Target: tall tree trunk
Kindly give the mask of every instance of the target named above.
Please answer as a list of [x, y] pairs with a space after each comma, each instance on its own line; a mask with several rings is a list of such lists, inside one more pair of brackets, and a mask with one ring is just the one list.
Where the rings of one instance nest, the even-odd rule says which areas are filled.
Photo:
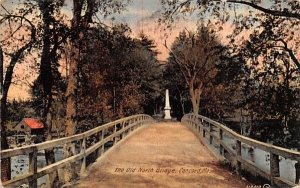
[[[69, 41], [71, 48], [70, 52], [69, 65], [69, 69], [68, 84], [66, 94], [67, 105], [66, 110], [66, 123], [65, 136], [70, 136], [76, 134], [77, 114], [77, 105], [78, 75], [80, 59], [80, 50], [81, 42], [84, 37], [85, 32], [88, 28], [89, 24], [92, 20], [92, 16], [95, 10], [96, 2], [95, 0], [91, 0], [85, 1], [81, 0], [73, 0], [73, 17], [71, 21], [71, 27], [72, 33], [71, 37]], [[69, 164], [71, 165], [67, 166], [64, 174], [64, 178], [65, 182], [69, 182], [74, 178], [75, 174], [74, 164]], [[75, 152], [75, 147], [73, 144], [69, 144], [64, 147], [64, 153], [65, 157], [71, 157]], [[84, 6], [86, 2], [86, 7]]]
[[[78, 66], [80, 55], [78, 45], [74, 44], [74, 42], [71, 42], [71, 55], [69, 61], [69, 69], [68, 84], [66, 94], [67, 103], [66, 110], [66, 121], [65, 136], [71, 136], [75, 134], [76, 133], [77, 115], [77, 94], [78, 76], [77, 78], [78, 72]], [[74, 165], [70, 163], [65, 170], [64, 175], [64, 179], [65, 183], [70, 182], [75, 176], [75, 172]], [[69, 157], [75, 154], [75, 146], [72, 144], [68, 144], [64, 146], [64, 157]]]
[[[27, 48], [24, 47], [20, 49], [13, 55], [12, 55], [10, 63], [8, 67], [7, 68], [5, 76], [3, 83], [2, 88], [1, 109], [1, 149], [8, 149], [9, 145], [7, 140], [6, 129], [5, 125], [7, 120], [7, 104], [8, 92], [12, 82], [12, 80], [14, 68], [17, 62], [22, 55], [22, 54]], [[6, 159], [5, 158], [1, 164], [2, 167], [3, 164], [3, 169], [1, 168], [1, 174], [3, 171], [4, 176], [1, 176], [1, 178], [9, 179], [11, 178], [11, 174], [10, 157]], [[2, 63], [3, 65], [3, 61], [2, 59]]]
[[179, 94], [181, 107], [183, 115], [185, 114], [185, 110], [184, 99], [182, 93], [181, 94], [180, 90], [178, 90]]
[[[30, 25], [31, 27], [31, 40], [23, 46], [19, 48], [16, 52], [10, 55], [11, 59], [7, 68], [6, 71], [5, 78], [3, 75], [3, 62], [4, 64], [3, 56], [3, 52], [1, 46], [0, 49], [0, 53], [1, 75], [1, 103], [0, 101], [1, 109], [1, 115], [0, 113], [1, 119], [1, 149], [8, 149], [9, 145], [7, 139], [6, 131], [5, 126], [7, 118], [7, 101], [8, 93], [10, 86], [12, 82], [13, 74], [15, 66], [20, 58], [22, 58], [23, 54], [26, 50], [30, 51], [33, 44], [35, 43], [36, 39], [36, 30], [33, 24], [26, 20]], [[1, 162], [1, 178], [3, 181], [11, 179], [10, 158], [7, 159], [3, 159]]]
[[[80, 41], [79, 34], [80, 30], [79, 23], [80, 19], [77, 14], [76, 10], [80, 11], [74, 8], [73, 12], [76, 12], [72, 20], [72, 30], [75, 32], [69, 41], [70, 45], [69, 69], [68, 78], [68, 83], [66, 93], [66, 98], [67, 102], [66, 111], [65, 136], [71, 136], [76, 133], [77, 119], [77, 103], [78, 81], [78, 75], [80, 59]], [[76, 177], [75, 173], [74, 164], [69, 164], [65, 170], [64, 175], [64, 179], [65, 183], [69, 182]], [[75, 154], [75, 146], [72, 144], [68, 144], [64, 146], [64, 157], [69, 157]], [[74, 0], [74, 5], [78, 8], [79, 4], [78, 6]]]
[[190, 91], [192, 105], [193, 109], [193, 113], [198, 114], [199, 112], [199, 103], [197, 101], [197, 97], [194, 92], [195, 91]]
[[201, 84], [196, 88], [194, 88], [194, 80], [191, 80], [189, 86], [189, 92], [191, 99], [193, 109], [193, 113], [197, 114], [199, 113], [200, 103], [200, 98], [202, 91], [202, 84]]
[[[1, 150], [8, 149], [9, 147], [9, 145], [7, 140], [5, 123], [6, 121], [6, 114], [7, 108], [6, 104], [7, 98], [7, 92], [4, 93], [3, 82], [3, 66], [4, 62], [3, 53], [1, 46], [0, 47], [0, 87], [1, 101], [0, 106], [1, 104], [0, 110], [1, 110], [0, 114], [1, 132]], [[11, 179], [11, 167], [10, 158], [6, 158], [1, 160], [1, 181], [6, 181]], [[4, 95], [5, 93], [5, 97]]]
[[[52, 44], [50, 39], [53, 38], [51, 33], [50, 26], [53, 21], [53, 9], [50, 7], [53, 6], [52, 1], [39, 1], [39, 7], [42, 15], [43, 23], [43, 45], [41, 58], [40, 71], [40, 75], [39, 75], [43, 90], [43, 101], [44, 101], [42, 117], [41, 117], [44, 124], [44, 135], [45, 141], [52, 140], [51, 129], [52, 131], [52, 115], [51, 109], [53, 98], [52, 99], [53, 80], [53, 76], [52, 63], [56, 63], [56, 58], [54, 57], [56, 54], [56, 47], [53, 47], [52, 51], [55, 50], [55, 53], [51, 53], [51, 47]], [[51, 165], [51, 164], [55, 163], [55, 158], [53, 149], [45, 149], [45, 157], [47, 165]], [[58, 175], [57, 171], [52, 172], [54, 173], [49, 174], [49, 181], [51, 187], [58, 187]], [[56, 46], [58, 45], [56, 44], [53, 45]]]
[[66, 94], [67, 101], [66, 114], [66, 129], [65, 131], [66, 135], [64, 136], [71, 136], [75, 134], [76, 130], [76, 126], [77, 106], [77, 91], [78, 77], [77, 79], [78, 71], [78, 64], [80, 57], [79, 49], [74, 45], [76, 44], [71, 44], [71, 54], [72, 54], [69, 61], [69, 69], [68, 84]]
[[[52, 140], [52, 136], [51, 132], [52, 126], [52, 111], [53, 110], [49, 109], [44, 122], [48, 126], [48, 130], [47, 128], [44, 133], [45, 139], [47, 141]], [[49, 174], [49, 182], [51, 187], [57, 187], [59, 186], [59, 182], [58, 173], [59, 172], [55, 171]], [[51, 164], [55, 163], [55, 155], [53, 149], [46, 149], [45, 152], [45, 156], [47, 165], [51, 165]]]

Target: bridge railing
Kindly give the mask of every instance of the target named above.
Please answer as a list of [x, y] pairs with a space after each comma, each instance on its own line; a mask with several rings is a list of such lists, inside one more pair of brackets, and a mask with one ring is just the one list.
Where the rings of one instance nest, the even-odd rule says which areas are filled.
[[[186, 114], [181, 120], [184, 125], [186, 125], [202, 140], [204, 144], [208, 145], [209, 149], [213, 142], [217, 144], [219, 149], [217, 156], [221, 157], [221, 159], [226, 159], [234, 166], [237, 173], [240, 174], [242, 168], [247, 171], [255, 175], [259, 175], [264, 178], [270, 180], [272, 185], [285, 186], [294, 186], [298, 183], [299, 179], [300, 167], [299, 168], [300, 158], [300, 152], [295, 151], [258, 141], [241, 135], [235, 132], [222, 124], [200, 115], [192, 114]], [[251, 147], [257, 148], [266, 152], [270, 154], [270, 162], [269, 171], [263, 170], [255, 165], [255, 163], [249, 160], [242, 157], [242, 144], [246, 144]], [[295, 166], [296, 178], [295, 182], [288, 181], [280, 177], [280, 167], [279, 163], [280, 161], [279, 156], [298, 162]], [[235, 142], [233, 148], [224, 140], [225, 136], [230, 138]], [[208, 139], [207, 143], [205, 139]]]
[[[104, 153], [104, 145], [109, 142], [117, 143], [120, 140], [124, 138], [129, 134], [135, 129], [143, 125], [154, 121], [152, 117], [142, 114], [128, 117], [105, 124], [80, 134], [78, 134], [68, 137], [53, 140], [40, 143], [17, 148], [4, 150], [0, 152], [1, 160], [5, 158], [9, 158], [21, 155], [25, 155], [29, 156], [29, 171], [28, 173], [2, 183], [4, 187], [15, 187], [19, 186], [23, 184], [29, 184], [30, 187], [37, 187], [37, 179], [58, 170], [66, 167], [66, 165], [80, 161], [81, 165], [81, 173], [86, 169], [86, 159], [91, 153], [96, 152], [99, 157]], [[42, 151], [47, 149], [51, 149], [59, 147], [64, 147], [69, 143], [75, 144], [80, 143], [79, 151], [75, 152], [73, 156], [70, 156], [45, 167], [38, 169], [37, 164], [38, 163], [37, 158], [38, 151]], [[92, 144], [87, 144], [88, 139], [97, 137], [96, 141]]]

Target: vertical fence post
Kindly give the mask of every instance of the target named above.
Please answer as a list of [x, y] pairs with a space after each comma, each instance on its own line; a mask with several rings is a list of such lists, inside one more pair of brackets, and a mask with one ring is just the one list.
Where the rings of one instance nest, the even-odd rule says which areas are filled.
[[222, 144], [223, 140], [223, 131], [220, 127], [219, 129], [219, 141], [220, 139], [219, 147], [219, 151], [220, 155], [222, 155], [223, 157], [224, 153], [224, 149]]
[[[201, 136], [201, 132], [203, 134], [203, 120], [204, 119], [200, 118], [200, 126], [199, 135]], [[203, 135], [202, 136], [205, 137]]]
[[116, 134], [117, 128], [117, 124], [115, 124], [114, 127], [114, 134], [113, 132], [114, 138], [114, 146], [117, 142], [117, 138]]
[[121, 124], [122, 133], [121, 136], [122, 140], [125, 136], [125, 134], [124, 127], [125, 121], [124, 120]]
[[[101, 132], [101, 140], [103, 140], [105, 135], [105, 131], [104, 128]], [[104, 148], [105, 144], [104, 142], [101, 147], [101, 155], [104, 153], [105, 147]]]
[[83, 174], [85, 172], [86, 168], [86, 138], [84, 134], [82, 142], [80, 149], [80, 153], [83, 153], [84, 157], [83, 156], [80, 172], [80, 174]]
[[236, 164], [236, 172], [239, 176], [241, 173], [241, 161], [240, 163], [239, 159], [241, 156], [241, 141], [237, 140], [236, 141], [236, 154], [235, 158]]
[[213, 132], [213, 127], [211, 123], [209, 123], [209, 133], [210, 131], [209, 137], [209, 141], [211, 145], [213, 141], [212, 130]]
[[197, 133], [197, 129], [198, 123], [197, 125], [198, 119], [196, 115], [194, 117], [194, 127], [195, 133]]
[[275, 180], [274, 182], [275, 177], [279, 177], [280, 176], [279, 163], [279, 157], [278, 155], [271, 152], [270, 155], [270, 172], [271, 178], [270, 176], [271, 185], [275, 185]]
[[135, 124], [135, 118], [134, 118], [130, 120], [129, 123], [130, 128], [129, 129], [129, 133], [128, 131], [129, 135], [132, 131], [132, 127], [131, 126], [134, 122]]
[[191, 128], [192, 126], [192, 130], [196, 135], [196, 127], [195, 116], [193, 116], [191, 123], [192, 123]]
[[[103, 138], [102, 134], [103, 130], [101, 132], [100, 130], [98, 135], [99, 139], [99, 143], [100, 142], [104, 139]], [[101, 145], [97, 150], [98, 157], [99, 157], [103, 154], [102, 153]]]
[[295, 184], [299, 184], [300, 176], [300, 161], [296, 161], [298, 162], [295, 164], [295, 171], [296, 169], [295, 178]]
[[200, 138], [201, 134], [201, 121], [198, 117], [197, 119], [197, 134]]
[[29, 154], [29, 173], [32, 174], [33, 174], [33, 180], [30, 182], [29, 187], [32, 188], [37, 188], [37, 148], [35, 147], [33, 147], [33, 149], [32, 153]]

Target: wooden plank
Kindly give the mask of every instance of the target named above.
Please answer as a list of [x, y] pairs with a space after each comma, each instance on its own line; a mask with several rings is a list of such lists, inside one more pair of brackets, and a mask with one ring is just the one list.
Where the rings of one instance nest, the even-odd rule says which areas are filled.
[[[221, 129], [226, 133], [233, 137], [233, 138], [238, 140], [251, 146], [258, 148], [267, 152], [271, 152], [273, 153], [292, 160], [300, 161], [300, 152], [295, 151], [280, 147], [269, 144], [252, 139], [241, 135], [235, 132], [229, 128], [221, 124], [206, 117], [199, 115], [195, 115], [198, 117], [214, 125], [220, 129]], [[186, 118], [183, 119], [186, 121]]]
[[231, 156], [235, 156], [236, 155], [234, 151], [231, 147], [227, 146], [227, 144], [222, 141], [220, 141], [220, 143], [223, 147], [225, 151], [226, 150], [229, 154], [230, 153]]
[[242, 164], [243, 169], [249, 172], [255, 176], [259, 175], [260, 176], [268, 180], [269, 180], [270, 175], [269, 174], [269, 173], [257, 167], [252, 161], [245, 159], [243, 159], [243, 158], [239, 156], [238, 158], [237, 156], [238, 162], [239, 160]]
[[[221, 161], [225, 159], [224, 157], [219, 155], [215, 153], [213, 149], [209, 147], [209, 144], [207, 144], [205, 138], [204, 139], [201, 135], [200, 137], [199, 134], [194, 132], [194, 133], [201, 141], [207, 148], [211, 153], [211, 154], [215, 156], [217, 160]], [[188, 129], [193, 130], [193, 127], [191, 126], [188, 127], [190, 128]]]
[[84, 173], [86, 170], [86, 155], [87, 157], [86, 152], [86, 138], [84, 137], [81, 144], [80, 153], [83, 153], [83, 157], [80, 170], [80, 174], [84, 174]]
[[23, 184], [26, 184], [32, 181], [33, 179], [33, 174], [25, 174], [27, 175], [23, 175], [8, 181], [2, 182], [3, 186], [6, 187], [17, 187]]
[[55, 147], [58, 146], [64, 145], [64, 144], [78, 140], [83, 139], [83, 135], [87, 136], [88, 137], [104, 129], [112, 127], [115, 123], [120, 123], [140, 116], [151, 118], [150, 116], [140, 115], [136, 115], [128, 117], [109, 123], [105, 124], [101, 126], [95, 128], [84, 133], [79, 134], [64, 138], [61, 138], [37, 144], [35, 144], [28, 146], [19, 147], [17, 148], [4, 150], [0, 151], [1, 159], [20, 155], [27, 155], [33, 151], [33, 147], [37, 147], [37, 150], [42, 150]]
[[274, 183], [280, 187], [286, 187], [286, 185], [288, 185], [292, 187], [296, 187], [297, 185], [298, 184], [294, 184], [294, 183], [283, 179], [279, 177], [275, 177], [274, 179]]
[[109, 136], [97, 143], [87, 149], [86, 148], [85, 154], [86, 152], [86, 156], [90, 155], [90, 154], [103, 145], [115, 137], [112, 135], [111, 135]]
[[61, 138], [49, 141], [48, 141], [34, 145], [36, 146], [38, 151], [42, 150], [56, 147], [66, 145], [64, 144], [70, 143], [74, 141], [78, 141], [82, 139], [83, 139], [84, 135], [82, 134], [76, 134], [78, 135], [74, 135], [69, 137]]
[[271, 153], [270, 154], [270, 173], [271, 181], [271, 185], [274, 185], [275, 181], [274, 183], [274, 179], [275, 177], [279, 177], [280, 176], [279, 165], [279, 156], [275, 154]]
[[[227, 151], [232, 154], [235, 158], [236, 163], [240, 163], [238, 165], [240, 168], [241, 164], [246, 167], [245, 170], [258, 174], [263, 177], [272, 181], [272, 184], [281, 185], [296, 185], [291, 182], [284, 180], [279, 177], [279, 156], [281, 156], [293, 160], [300, 161], [300, 152], [291, 150], [284, 148], [265, 143], [243, 136], [237, 133], [225, 126], [206, 117], [199, 115], [191, 114], [183, 116], [182, 121], [186, 125], [198, 123], [197, 122], [194, 116], [196, 116], [201, 119], [201, 122], [208, 122], [206, 123], [200, 124], [205, 131], [205, 124], [214, 125], [219, 129], [220, 137], [224, 134], [227, 134], [236, 140], [236, 153], [229, 147], [224, 143], [222, 139], [217, 138], [219, 137], [209, 131], [206, 131], [209, 135], [211, 137], [223, 147], [225, 151]], [[244, 143], [249, 145], [260, 149], [270, 153], [272, 156], [272, 161], [273, 161], [271, 166], [270, 173], [265, 172], [255, 166], [253, 162], [243, 159], [240, 155], [241, 143]]]
[[22, 155], [28, 155], [28, 154], [33, 152], [34, 146], [35, 145], [28, 145], [30, 146], [25, 146], [17, 148], [12, 149], [2, 150], [1, 153], [0, 151], [1, 159], [15, 156]]
[[31, 188], [37, 188], [37, 177], [36, 179], [37, 175], [37, 151], [36, 147], [34, 147], [33, 152], [29, 154], [29, 173], [32, 174], [33, 174], [33, 179], [29, 184]]
[[[105, 143], [114, 138], [122, 134], [129, 129], [130, 129], [137, 125], [149, 123], [153, 121], [152, 117], [147, 115], [140, 114], [128, 117], [112, 122], [103, 125], [95, 128], [84, 133], [79, 134], [64, 138], [61, 138], [45, 142], [38, 144], [17, 148], [0, 151], [1, 159], [15, 156], [20, 155], [27, 155], [33, 153], [31, 157], [32, 161], [31, 170], [32, 173], [27, 175], [21, 176], [12, 180], [7, 181], [2, 184], [8, 186], [17, 186], [35, 181], [32, 186], [36, 187], [35, 183], [38, 177], [39, 178], [63, 167], [70, 163], [72, 163], [82, 159], [90, 154], [100, 147], [103, 147]], [[82, 140], [84, 137], [88, 137], [92, 135], [101, 132], [101, 139], [98, 143], [94, 145], [82, 152], [78, 154], [62, 160], [38, 170], [37, 171], [36, 164], [36, 158], [35, 154], [37, 151], [55, 147], [63, 145], [70, 142]], [[123, 125], [122, 129], [107, 137], [103, 139], [103, 130], [110, 128], [118, 124], [123, 123], [127, 122], [128, 125], [128, 122], [135, 122], [129, 126], [124, 127]]]
[[236, 148], [235, 152], [236, 152], [235, 158], [236, 162], [236, 172], [239, 176], [241, 173], [241, 162], [237, 159], [240, 158], [241, 158], [241, 142], [238, 140], [236, 140]]
[[57, 162], [47, 166], [43, 168], [38, 170], [37, 174], [37, 178], [39, 178], [50, 173], [54, 171], [62, 168], [67, 165], [67, 164], [76, 162], [76, 161], [80, 160], [84, 157], [84, 153], [80, 153], [76, 155], [70, 157]]
[[90, 154], [103, 145], [107, 142], [113, 139], [114, 139], [115, 136], [119, 136], [120, 135], [127, 130], [136, 125], [137, 125], [137, 123], [133, 123], [135, 124], [132, 124], [128, 126], [123, 129], [120, 130], [113, 134], [109, 136], [97, 143], [87, 149], [86, 150], [86, 156], [90, 155]]

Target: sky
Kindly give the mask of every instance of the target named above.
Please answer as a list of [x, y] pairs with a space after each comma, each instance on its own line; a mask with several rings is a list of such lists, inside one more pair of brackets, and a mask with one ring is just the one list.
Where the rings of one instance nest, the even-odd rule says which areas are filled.
[[[131, 1], [124, 11], [120, 14], [115, 14], [107, 17], [104, 22], [107, 24], [127, 23], [132, 30], [132, 34], [135, 38], [141, 31], [156, 42], [158, 52], [162, 52], [158, 56], [158, 60], [165, 61], [169, 55], [167, 51], [163, 45], [166, 39], [167, 44], [170, 45], [180, 30], [187, 28], [195, 28], [195, 21], [191, 20], [187, 20], [180, 22], [174, 23], [172, 27], [173, 27], [172, 32], [168, 31], [164, 32], [162, 30], [163, 28], [158, 25], [157, 21], [162, 11], [162, 6], [160, 0], [131, 0]], [[0, 0], [0, 2], [6, 9], [10, 11], [15, 9], [18, 5], [21, 0]], [[71, 18], [71, 10], [72, 4], [71, 0], [65, 0], [64, 12]], [[0, 13], [4, 11], [0, 6]]]
[[162, 61], [166, 61], [168, 55], [168, 51], [164, 46], [165, 40], [168, 46], [170, 46], [179, 32], [185, 28], [194, 29], [196, 28], [196, 20], [189, 19], [184, 22], [183, 21], [177, 22], [172, 25], [172, 31], [168, 30], [163, 31], [163, 26], [159, 26], [158, 22], [158, 18], [161, 16], [162, 10], [161, 0], [133, 0], [129, 5], [126, 10], [119, 15], [112, 15], [105, 20], [109, 22], [113, 16], [115, 18], [114, 23], [127, 23], [132, 30], [134, 38], [138, 36], [138, 34], [142, 32], [155, 41], [157, 49], [160, 54], [158, 54], [158, 60]]
[[[194, 15], [190, 16], [186, 16], [184, 20], [177, 21], [172, 24], [172, 29], [163, 30], [164, 26], [159, 26], [157, 19], [161, 16], [162, 10], [161, 0], [131, 0], [131, 1], [124, 11], [120, 14], [111, 15], [104, 19], [104, 22], [109, 25], [113, 24], [122, 23], [127, 23], [132, 30], [132, 36], [136, 37], [143, 31], [149, 38], [154, 40], [157, 47], [158, 55], [158, 59], [162, 62], [166, 61], [168, 57], [168, 50], [164, 46], [165, 41], [167, 45], [170, 48], [173, 42], [177, 35], [178, 37], [179, 32], [185, 29], [191, 30], [195, 30], [197, 26], [197, 17]], [[10, 99], [16, 98], [17, 99], [29, 99], [28, 88], [21, 85], [13, 85], [9, 92]], [[14, 10], [22, 0], [0, 0], [0, 4], [4, 6], [8, 11]], [[65, 4], [63, 12], [71, 18], [72, 14], [71, 12], [72, 4], [72, 0], [65, 0]], [[221, 34], [224, 38], [232, 29], [230, 24], [228, 24], [223, 26], [224, 28]], [[23, 66], [18, 66], [16, 72], [21, 75], [26, 72]], [[32, 81], [36, 73], [30, 73]], [[246, 9], [238, 9], [242, 12], [246, 12]], [[3, 10], [0, 6], [0, 13], [3, 13]]]
[[[157, 47], [158, 55], [158, 59], [163, 62], [167, 59], [168, 55], [168, 51], [163, 45], [166, 41], [168, 46], [170, 46], [179, 32], [181, 30], [185, 28], [195, 28], [195, 24], [191, 21], [180, 22], [173, 24], [173, 28], [172, 31], [163, 31], [163, 28], [159, 26], [157, 20], [160, 15], [161, 11], [161, 5], [160, 0], [132, 0], [126, 8], [121, 14], [117, 14], [111, 15], [105, 18], [105, 23], [110, 25], [120, 23], [127, 23], [132, 30], [132, 36], [136, 38], [141, 31], [149, 37], [149, 38], [154, 40]], [[9, 91], [9, 98], [10, 100], [14, 99], [21, 100], [29, 99], [28, 91], [29, 87], [21, 84], [13, 85], [11, 87]], [[0, 0], [0, 4], [2, 5], [9, 11], [15, 10], [18, 5], [22, 0]], [[71, 0], [66, 0], [64, 11], [67, 15], [71, 16], [70, 4]], [[17, 66], [16, 69], [17, 74], [21, 75], [25, 75], [26, 70], [21, 66]], [[35, 79], [37, 73], [29, 73], [29, 75], [32, 75], [28, 82]], [[0, 6], [0, 13], [3, 13], [4, 10]]]

